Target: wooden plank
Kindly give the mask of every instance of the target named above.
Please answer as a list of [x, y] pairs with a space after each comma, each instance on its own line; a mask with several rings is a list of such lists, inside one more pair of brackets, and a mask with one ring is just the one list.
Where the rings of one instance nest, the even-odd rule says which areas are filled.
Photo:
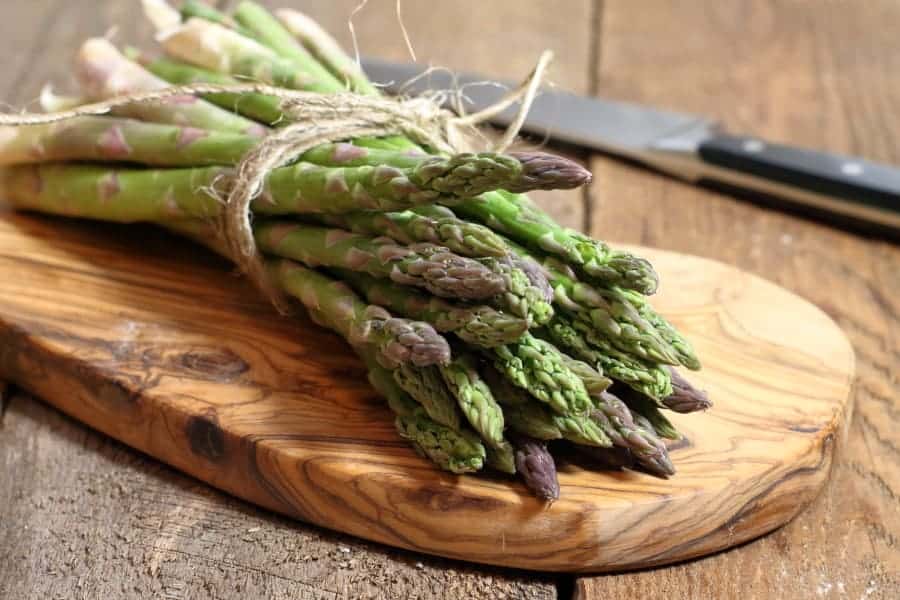
[[[452, 2], [402, 2], [401, 15], [417, 60], [434, 66], [480, 73], [486, 76], [517, 81], [528, 75], [543, 49], [553, 49], [557, 56], [550, 71], [549, 82], [574, 91], [587, 92], [590, 84], [589, 72], [592, 2], [588, 0], [525, 3], [514, 0], [460, 0]], [[370, 0], [352, 19], [360, 54], [404, 62], [412, 60], [403, 37], [394, 0]], [[338, 0], [331, 2], [312, 2], [297, 6], [319, 22], [352, 53], [353, 44], [348, 23], [353, 10], [362, 4], [357, 0]], [[583, 194], [579, 189], [528, 194], [564, 225], [579, 229], [584, 229]], [[274, 8], [291, 5], [283, 0], [264, 0], [262, 4]], [[570, 149], [562, 153], [573, 158], [580, 156]], [[495, 23], [502, 23], [503, 27], [486, 27]]]
[[[591, 163], [595, 173], [593, 233], [619, 240], [642, 243], [708, 256], [747, 268], [812, 300], [834, 317], [849, 335], [857, 352], [856, 416], [826, 492], [804, 513], [776, 533], [732, 551], [667, 569], [579, 580], [576, 596], [582, 600], [621, 597], [636, 589], [648, 597], [665, 594], [667, 598], [896, 598], [900, 593], [900, 502], [900, 487], [897, 367], [900, 356], [900, 251], [895, 245], [872, 241], [686, 185], [610, 159], [599, 158]], [[738, 0], [681, 3], [606, 1], [601, 35], [599, 89], [605, 95], [721, 117], [734, 130], [838, 152], [854, 153], [898, 165], [900, 152], [895, 139], [900, 117], [893, 108], [900, 99], [900, 85], [895, 76], [900, 58], [893, 25], [900, 16], [900, 6], [890, 1], [749, 3]]]

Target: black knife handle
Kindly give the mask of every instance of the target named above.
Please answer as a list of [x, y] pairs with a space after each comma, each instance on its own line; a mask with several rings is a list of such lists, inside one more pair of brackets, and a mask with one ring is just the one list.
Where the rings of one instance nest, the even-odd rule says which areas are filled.
[[700, 143], [698, 153], [702, 160], [708, 164], [823, 195], [866, 205], [878, 209], [900, 213], [900, 169], [860, 159], [764, 142], [756, 138], [717, 133]]

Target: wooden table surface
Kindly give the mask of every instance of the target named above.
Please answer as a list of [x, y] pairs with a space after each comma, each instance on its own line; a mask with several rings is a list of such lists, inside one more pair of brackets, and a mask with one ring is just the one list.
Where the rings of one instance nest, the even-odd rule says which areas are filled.
[[[900, 598], [900, 247], [848, 233], [685, 184], [606, 157], [582, 155], [596, 176], [589, 190], [538, 195], [538, 200], [564, 223], [613, 241], [644, 244], [718, 259], [763, 276], [817, 303], [843, 327], [857, 350], [856, 415], [825, 492], [796, 520], [769, 536], [717, 555], [667, 568], [579, 579], [481, 567], [390, 549], [277, 517], [213, 490], [88, 429], [21, 393], [0, 401], [0, 598], [535, 598], [615, 599], [620, 598]], [[895, 0], [794, 0], [746, 2], [742, 0], [590, 0], [407, 2], [402, 3], [403, 19], [419, 59], [505, 78], [522, 77], [544, 47], [557, 52], [551, 79], [565, 89], [706, 114], [723, 120], [732, 130], [757, 133], [768, 138], [900, 164], [900, 42], [900, 4]], [[0, 11], [0, 98], [13, 107], [29, 106], [46, 80], [70, 85], [71, 58], [84, 37], [112, 32], [116, 41], [150, 45], [150, 29], [139, 16], [138, 1], [31, 0], [4, 3]], [[361, 52], [402, 61], [408, 58], [392, 0], [371, 0], [354, 21]], [[267, 5], [301, 7], [348, 43], [347, 18], [359, 0], [325, 2], [274, 0]]]

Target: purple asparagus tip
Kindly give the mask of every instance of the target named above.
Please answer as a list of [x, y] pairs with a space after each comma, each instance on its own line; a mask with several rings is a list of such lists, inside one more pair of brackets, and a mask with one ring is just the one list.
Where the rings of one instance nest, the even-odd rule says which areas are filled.
[[591, 172], [572, 160], [551, 154], [540, 152], [515, 152], [509, 154], [522, 164], [523, 170], [518, 186], [507, 191], [516, 192], [538, 189], [569, 189], [579, 187], [590, 182], [592, 178]]
[[559, 499], [560, 491], [555, 462], [547, 447], [546, 443], [524, 435], [513, 435], [512, 440], [515, 450], [515, 461], [517, 470], [526, 485], [537, 498], [549, 502]]
[[670, 369], [673, 389], [673, 393], [662, 400], [662, 403], [669, 409], [679, 413], [689, 413], [709, 409], [712, 405], [706, 392], [696, 388], [689, 382], [675, 369]]

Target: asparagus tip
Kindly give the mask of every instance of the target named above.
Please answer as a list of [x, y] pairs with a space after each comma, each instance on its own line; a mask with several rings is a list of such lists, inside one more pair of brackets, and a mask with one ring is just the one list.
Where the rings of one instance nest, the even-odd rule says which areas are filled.
[[[590, 182], [592, 178], [591, 172], [572, 160], [551, 154], [540, 152], [515, 152], [509, 154], [522, 164], [523, 168], [520, 180], [521, 190], [542, 189], [569, 189], [579, 187]], [[508, 191], [521, 191], [515, 188]]]

